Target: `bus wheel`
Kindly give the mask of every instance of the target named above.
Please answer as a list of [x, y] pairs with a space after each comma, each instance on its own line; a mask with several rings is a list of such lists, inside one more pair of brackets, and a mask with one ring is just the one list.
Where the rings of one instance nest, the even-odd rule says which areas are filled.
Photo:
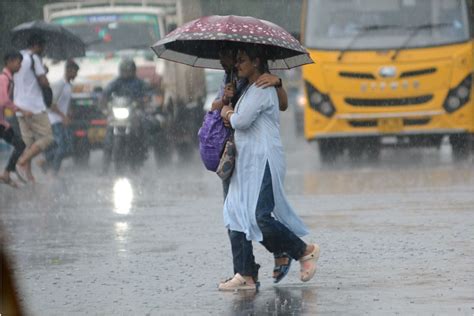
[[372, 162], [375, 162], [379, 160], [381, 151], [381, 143], [379, 138], [373, 138], [375, 139], [371, 139], [366, 142], [365, 149], [367, 153], [368, 160]]
[[341, 141], [340, 140], [332, 139], [324, 139], [318, 141], [319, 152], [320, 158], [323, 163], [333, 163], [337, 157], [338, 155], [342, 154], [343, 150], [343, 145]]
[[456, 160], [463, 160], [467, 158], [469, 153], [469, 139], [467, 134], [457, 134], [455, 135], [451, 135], [449, 138], [452, 149], [453, 158]]
[[347, 146], [348, 148], [349, 159], [352, 161], [360, 161], [361, 158], [364, 152], [366, 141], [362, 139], [350, 139]]

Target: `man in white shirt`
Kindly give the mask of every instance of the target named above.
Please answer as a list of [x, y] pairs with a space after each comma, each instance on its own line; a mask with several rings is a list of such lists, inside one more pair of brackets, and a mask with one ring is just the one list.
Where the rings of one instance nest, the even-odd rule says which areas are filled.
[[70, 122], [68, 115], [68, 111], [72, 93], [72, 88], [71, 81], [75, 79], [79, 70], [79, 66], [73, 60], [68, 60], [65, 66], [65, 75], [62, 79], [52, 85], [53, 95], [53, 102], [51, 107], [48, 111], [49, 120], [52, 128], [55, 143], [45, 151], [45, 159], [40, 165], [45, 172], [50, 168], [55, 176], [58, 173], [63, 159], [70, 150], [72, 145], [69, 133], [68, 126]]
[[20, 158], [17, 164], [17, 171], [24, 177], [34, 183], [34, 178], [31, 169], [31, 160], [40, 153], [48, 148], [53, 141], [53, 137], [51, 127], [46, 110], [46, 106], [44, 102], [41, 87], [49, 87], [49, 83], [46, 77], [46, 72], [43, 66], [40, 56], [44, 52], [45, 40], [40, 34], [33, 34], [28, 40], [28, 49], [21, 51], [23, 58], [22, 64], [19, 72], [14, 75], [14, 102], [20, 109], [32, 112], [32, 116], [26, 117], [17, 112], [17, 115], [23, 140], [27, 147]]

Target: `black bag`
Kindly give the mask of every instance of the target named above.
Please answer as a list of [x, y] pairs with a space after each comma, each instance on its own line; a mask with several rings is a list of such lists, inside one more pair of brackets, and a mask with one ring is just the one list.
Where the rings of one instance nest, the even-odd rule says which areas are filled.
[[30, 54], [31, 60], [31, 68], [37, 80], [39, 86], [41, 90], [43, 98], [43, 100], [47, 108], [49, 108], [52, 106], [53, 98], [53, 93], [51, 87], [44, 87], [40, 84], [37, 76], [35, 70], [35, 65], [33, 55]]

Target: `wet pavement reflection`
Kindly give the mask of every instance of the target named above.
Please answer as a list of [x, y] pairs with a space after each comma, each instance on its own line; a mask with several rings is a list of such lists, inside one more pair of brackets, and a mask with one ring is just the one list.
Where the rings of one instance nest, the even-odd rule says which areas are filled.
[[113, 189], [114, 207], [114, 212], [121, 215], [125, 215], [129, 214], [132, 207], [133, 195], [133, 189], [130, 182], [127, 178], [120, 178], [115, 181]]
[[285, 185], [291, 202], [312, 231], [304, 240], [319, 242], [322, 251], [316, 278], [304, 285], [298, 279], [298, 262], [294, 263], [287, 277], [278, 285], [272, 284], [273, 257], [258, 243], [254, 245], [256, 260], [262, 265], [260, 278], [262, 285], [259, 293], [221, 293], [216, 290], [218, 282], [231, 276], [232, 270], [229, 242], [222, 221], [222, 187], [217, 177], [204, 169], [197, 154], [185, 163], [174, 161], [167, 165], [158, 165], [150, 159], [139, 173], [99, 175], [101, 152], [94, 152], [88, 169], [81, 169], [66, 160], [61, 178], [54, 179], [38, 174], [38, 184], [16, 191], [4, 186], [0, 187], [0, 219], [6, 234], [23, 303], [30, 315], [55, 315], [88, 314], [111, 315], [297, 315], [342, 314], [452, 314], [471, 315], [474, 311], [474, 258], [472, 252], [474, 248], [474, 163], [472, 159], [462, 162], [453, 162], [449, 146], [444, 144], [440, 151], [431, 149], [383, 150], [379, 163], [353, 162], [345, 156], [330, 166], [320, 164], [315, 144], [309, 144], [291, 133], [293, 119], [289, 113], [282, 133], [287, 153], [287, 176]]
[[230, 315], [317, 315], [317, 289], [310, 286], [304, 287], [281, 287], [279, 286], [267, 291], [256, 293], [232, 293], [233, 300], [232, 305], [232, 309], [227, 313]]

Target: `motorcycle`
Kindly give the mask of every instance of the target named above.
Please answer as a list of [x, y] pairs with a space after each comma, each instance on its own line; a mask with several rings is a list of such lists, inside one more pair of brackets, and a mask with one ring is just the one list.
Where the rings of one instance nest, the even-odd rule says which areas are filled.
[[109, 127], [108, 132], [111, 133], [109, 141], [111, 146], [110, 151], [111, 155], [111, 159], [114, 164], [117, 171], [122, 171], [127, 165], [133, 170], [137, 170], [143, 165], [147, 158], [147, 151], [146, 136], [144, 127], [145, 114], [139, 102], [130, 98], [130, 97], [113, 94], [109, 103], [109, 116], [108, 123]]

